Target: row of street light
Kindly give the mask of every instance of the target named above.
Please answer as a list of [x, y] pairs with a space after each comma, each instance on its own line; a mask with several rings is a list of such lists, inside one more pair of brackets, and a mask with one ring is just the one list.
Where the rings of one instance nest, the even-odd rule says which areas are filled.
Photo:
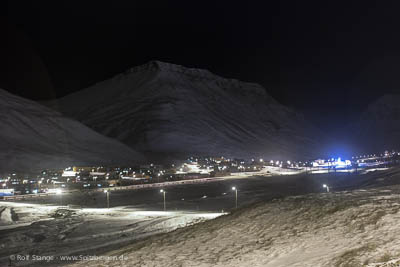
[[[235, 207], [237, 210], [238, 204], [238, 191], [236, 187], [235, 186], [231, 188], [233, 189], [231, 190], [235, 191]], [[166, 211], [166, 191], [163, 189], [161, 189], [160, 192], [161, 193], [163, 194], [164, 206], [164, 211]], [[207, 196], [202, 197], [204, 198]]]
[[[107, 203], [107, 208], [110, 208], [110, 191], [106, 189], [103, 191], [106, 195]], [[162, 190], [161, 188], [160, 193], [164, 194], [163, 195], [163, 208], [165, 212], [166, 210], [166, 192], [163, 188]], [[239, 207], [238, 206], [238, 191], [236, 187], [235, 186], [231, 188], [233, 189], [231, 190], [235, 191], [235, 208]], [[56, 192], [58, 193], [56, 194], [60, 195], [61, 203], [62, 206], [62, 194], [61, 190]]]
[[[238, 191], [237, 187], [233, 186], [231, 191], [235, 191], [235, 207], [237, 210], [238, 206]], [[166, 191], [163, 189], [162, 188], [159, 192], [163, 194], [163, 206], [165, 212], [166, 210]], [[107, 208], [110, 208], [110, 191], [106, 189], [103, 191], [106, 195], [107, 203]], [[62, 190], [58, 189], [56, 192], [57, 195], [60, 195], [60, 200], [62, 206]], [[330, 191], [329, 187], [327, 184], [323, 184], [323, 188], [325, 188], [328, 194]], [[226, 193], [222, 194], [225, 195]]]
[[[107, 203], [107, 208], [111, 207], [110, 206], [110, 191], [106, 189], [103, 191], [106, 195]], [[60, 205], [63, 206], [62, 195], [63, 195], [63, 191], [60, 189], [58, 189], [55, 191], [57, 196], [58, 195], [59, 195], [60, 201]]]

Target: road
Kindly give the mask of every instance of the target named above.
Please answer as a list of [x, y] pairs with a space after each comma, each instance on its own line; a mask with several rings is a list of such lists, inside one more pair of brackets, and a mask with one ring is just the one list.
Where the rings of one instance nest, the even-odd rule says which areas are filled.
[[[379, 172], [370, 172], [364, 175], [348, 173], [312, 174], [301, 173], [295, 175], [267, 176], [259, 175], [248, 177], [233, 176], [233, 177], [220, 179], [210, 182], [198, 184], [188, 184], [165, 187], [166, 193], [167, 210], [199, 211], [218, 212], [222, 210], [226, 211], [234, 208], [235, 201], [234, 197], [234, 193], [231, 188], [235, 185], [238, 189], [239, 206], [245, 205], [254, 202], [292, 195], [298, 195], [312, 193], [323, 192], [322, 184], [328, 184], [331, 190], [346, 190], [356, 188], [367, 185], [382, 175], [393, 172], [397, 174], [399, 169], [395, 169]], [[124, 190], [112, 191], [110, 194], [110, 207], [128, 206], [136, 209], [149, 210], [163, 210], [163, 195], [159, 192], [160, 187], [135, 190]], [[107, 204], [105, 193], [93, 191], [84, 191], [60, 195], [53, 195], [29, 200], [19, 201], [25, 203], [48, 204], [59, 205], [61, 204], [66, 205], [70, 204], [88, 208], [105, 208]]]

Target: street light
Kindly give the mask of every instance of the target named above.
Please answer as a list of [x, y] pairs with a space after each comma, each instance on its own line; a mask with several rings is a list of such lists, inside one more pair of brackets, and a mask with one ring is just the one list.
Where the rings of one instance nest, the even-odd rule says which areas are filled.
[[327, 192], [328, 194], [329, 192], [329, 186], [325, 184], [323, 184], [323, 188], [326, 188]]
[[235, 207], [237, 210], [238, 202], [238, 195], [237, 188], [236, 187], [232, 187], [232, 190], [235, 191]]
[[109, 194], [110, 194], [109, 190], [104, 190], [105, 195], [106, 193], [107, 203], [107, 207], [109, 210]]
[[166, 191], [162, 189], [161, 188], [160, 192], [163, 193], [164, 205], [164, 211], [166, 211], [166, 195], [165, 197]]
[[61, 206], [63, 205], [62, 196], [62, 190], [61, 189], [57, 189], [56, 191], [56, 195], [59, 195], [60, 196], [60, 200]]
[[38, 190], [40, 194], [41, 192], [41, 188], [42, 180], [41, 180], [39, 181], [38, 182]]

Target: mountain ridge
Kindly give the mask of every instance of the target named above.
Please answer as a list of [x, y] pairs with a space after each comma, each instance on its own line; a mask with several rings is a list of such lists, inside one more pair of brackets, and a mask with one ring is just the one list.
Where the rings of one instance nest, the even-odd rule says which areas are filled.
[[[132, 68], [125, 72], [80, 91], [73, 93], [58, 100], [59, 108], [63, 113], [76, 119], [105, 135], [115, 138], [144, 153], [152, 152], [170, 154], [185, 152], [182, 154], [202, 154], [206, 153], [222, 155], [241, 156], [233, 150], [241, 151], [244, 158], [253, 152], [254, 156], [265, 154], [286, 154], [295, 147], [294, 141], [313, 143], [319, 134], [299, 113], [282, 105], [267, 93], [264, 87], [255, 83], [250, 83], [220, 77], [206, 70], [201, 70], [158, 61], [151, 61], [146, 64]], [[270, 153], [259, 151], [261, 146], [269, 147]], [[310, 150], [303, 146], [299, 154]]]

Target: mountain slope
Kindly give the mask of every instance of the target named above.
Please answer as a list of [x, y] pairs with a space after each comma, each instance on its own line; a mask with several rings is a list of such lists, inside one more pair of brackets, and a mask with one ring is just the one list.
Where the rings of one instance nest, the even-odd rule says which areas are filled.
[[366, 111], [362, 115], [359, 121], [354, 125], [353, 130], [354, 135], [353, 138], [358, 145], [360, 151], [371, 152], [377, 152], [386, 150], [399, 149], [400, 147], [400, 95], [389, 94], [391, 95], [385, 95], [369, 105]]
[[280, 158], [309, 155], [317, 152], [314, 138], [317, 131], [306, 122], [302, 116], [280, 104], [267, 94], [264, 88], [257, 84], [242, 82], [217, 76], [206, 70], [190, 69], [177, 65], [155, 61], [152, 61], [144, 65], [133, 68], [124, 73], [58, 100], [59, 109], [66, 114], [75, 118], [99, 132], [116, 139], [144, 153], [152, 155], [220, 155], [236, 157], [245, 157], [258, 156]]
[[132, 162], [141, 158], [140, 154], [135, 152], [131, 149], [116, 141], [99, 134], [78, 122], [62, 116], [61, 114], [29, 100], [13, 95], [5, 91], [0, 89], [0, 171], [7, 171], [16, 170], [23, 171], [35, 169], [54, 168], [62, 168], [73, 164], [80, 165], [85, 165], [92, 164], [101, 165], [120, 164]]

